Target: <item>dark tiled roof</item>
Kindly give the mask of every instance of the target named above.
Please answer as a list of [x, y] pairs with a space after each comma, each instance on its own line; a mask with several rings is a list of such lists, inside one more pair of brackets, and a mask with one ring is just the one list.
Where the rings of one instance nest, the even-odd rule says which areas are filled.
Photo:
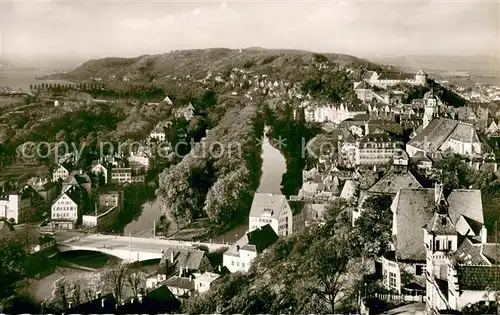
[[164, 281], [164, 285], [168, 287], [178, 288], [190, 290], [194, 290], [194, 281], [193, 281], [188, 278], [176, 276], [174, 276]]
[[372, 88], [366, 81], [362, 81], [357, 87], [356, 85], [356, 89], [370, 89]]
[[479, 235], [483, 226], [483, 224], [479, 222], [464, 215], [463, 217], [468, 224], [475, 235]]
[[384, 71], [379, 75], [378, 80], [399, 80], [414, 79], [414, 75], [410, 74], [393, 71]]
[[449, 215], [454, 225], [462, 215], [481, 223], [484, 223], [483, 211], [481, 194], [480, 190], [459, 189], [455, 189], [450, 193], [446, 199], [449, 205]]
[[248, 245], [252, 246], [257, 253], [261, 253], [265, 249], [273, 244], [278, 240], [278, 236], [270, 225], [267, 224], [259, 229], [247, 233]]
[[115, 313], [116, 305], [116, 301], [113, 294], [107, 294], [100, 298], [95, 299], [91, 301], [87, 302], [65, 310], [63, 313], [66, 314], [111, 314]]
[[458, 248], [453, 254], [453, 258], [457, 264], [461, 264], [484, 265], [489, 265], [489, 263], [481, 254], [481, 244], [473, 244], [469, 238], [465, 238]]
[[486, 244], [483, 244], [483, 254], [491, 263], [495, 264], [499, 264], [500, 262], [500, 244], [490, 243]]
[[423, 146], [428, 145], [427, 151], [432, 152], [438, 151], [442, 145], [448, 138], [464, 142], [479, 142], [479, 139], [472, 125], [463, 123], [455, 120], [444, 118], [438, 118], [431, 121], [427, 127], [420, 132], [412, 139], [407, 144], [422, 150], [426, 149]]
[[428, 232], [431, 232], [436, 235], [455, 235], [456, 231], [453, 224], [452, 224], [450, 219], [446, 216], [440, 215], [437, 213], [435, 213], [433, 218], [426, 228]]
[[422, 188], [422, 186], [410, 172], [404, 172], [400, 173], [395, 171], [396, 170], [392, 170], [387, 173], [374, 185], [368, 189], [368, 192], [374, 193], [395, 194], [401, 189], [409, 188], [411, 189]]
[[423, 243], [423, 232], [422, 228], [434, 217], [435, 206], [434, 195], [434, 189], [401, 189], [395, 199], [396, 209], [397, 231], [393, 231], [396, 235], [396, 251], [400, 259], [405, 260], [425, 260], [425, 249]]
[[463, 265], [458, 267], [458, 277], [460, 290], [473, 290], [477, 291], [492, 290], [500, 290], [500, 266], [475, 266]]
[[363, 74], [363, 79], [366, 80], [370, 79], [375, 72], [376, 71], [368, 71]]
[[170, 248], [165, 251], [162, 260], [163, 262], [168, 261], [169, 265], [171, 262], [171, 256], [173, 252], [174, 258], [174, 263], [177, 268], [186, 267], [190, 270], [199, 270], [202, 264], [204, 256], [206, 255], [204, 251], [198, 250], [179, 250], [174, 248]]

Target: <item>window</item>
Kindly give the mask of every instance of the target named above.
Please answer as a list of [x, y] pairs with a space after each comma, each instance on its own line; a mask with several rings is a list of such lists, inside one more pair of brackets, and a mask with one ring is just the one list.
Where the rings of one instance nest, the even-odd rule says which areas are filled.
[[440, 250], [440, 241], [438, 240], [436, 240], [435, 250], [438, 251]]
[[237, 262], [237, 266], [239, 267], [240, 266], [240, 262]]
[[245, 263], [242, 263], [242, 267], [245, 268]]
[[423, 265], [416, 265], [416, 269], [415, 274], [418, 276], [423, 275]]
[[446, 249], [451, 250], [452, 248], [452, 241], [450, 240], [448, 240], [448, 248]]
[[392, 288], [396, 288], [396, 274], [391, 272], [389, 274], [389, 286]]
[[234, 266], [234, 261], [231, 261], [231, 265]]
[[387, 270], [384, 270], [383, 273], [383, 281], [384, 285], [387, 285], [388, 283], [388, 275]]

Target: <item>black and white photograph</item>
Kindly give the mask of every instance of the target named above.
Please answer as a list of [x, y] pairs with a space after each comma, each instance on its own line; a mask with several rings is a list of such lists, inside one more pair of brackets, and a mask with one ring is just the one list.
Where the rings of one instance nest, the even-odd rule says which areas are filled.
[[495, 0], [0, 0], [0, 314], [202, 314], [489, 315], [500, 314], [500, 2]]

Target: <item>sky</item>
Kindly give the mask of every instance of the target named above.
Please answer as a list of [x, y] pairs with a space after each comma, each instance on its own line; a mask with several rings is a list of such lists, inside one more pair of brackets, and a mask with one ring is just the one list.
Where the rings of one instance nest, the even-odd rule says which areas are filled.
[[498, 0], [436, 1], [357, 0], [329, 1], [208, 1], [86, 1], [82, 0], [62, 1], [10, 1], [0, 0], [1, 35], [0, 42], [0, 53], [5, 56], [14, 55], [71, 55], [99, 57], [112, 56], [133, 56], [168, 52], [172, 50], [217, 47], [238, 48], [253, 47], [302, 49], [318, 52], [346, 53], [358, 56], [382, 56], [386, 57], [410, 55], [498, 55], [500, 50], [500, 9]]

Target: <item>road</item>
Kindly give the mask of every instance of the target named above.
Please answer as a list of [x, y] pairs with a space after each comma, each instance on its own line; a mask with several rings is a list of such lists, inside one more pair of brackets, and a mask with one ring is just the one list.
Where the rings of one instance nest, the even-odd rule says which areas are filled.
[[205, 244], [194, 242], [190, 242], [171, 240], [147, 238], [106, 235], [87, 235], [79, 237], [78, 239], [71, 239], [66, 241], [65, 244], [75, 246], [90, 247], [98, 249], [98, 248], [115, 249], [148, 252], [154, 253], [170, 247], [190, 247], [198, 245], [207, 245], [211, 251], [219, 249], [228, 246], [221, 244]]
[[406, 305], [389, 311], [388, 314], [393, 315], [425, 315], [425, 303], [414, 303], [412, 304]]

